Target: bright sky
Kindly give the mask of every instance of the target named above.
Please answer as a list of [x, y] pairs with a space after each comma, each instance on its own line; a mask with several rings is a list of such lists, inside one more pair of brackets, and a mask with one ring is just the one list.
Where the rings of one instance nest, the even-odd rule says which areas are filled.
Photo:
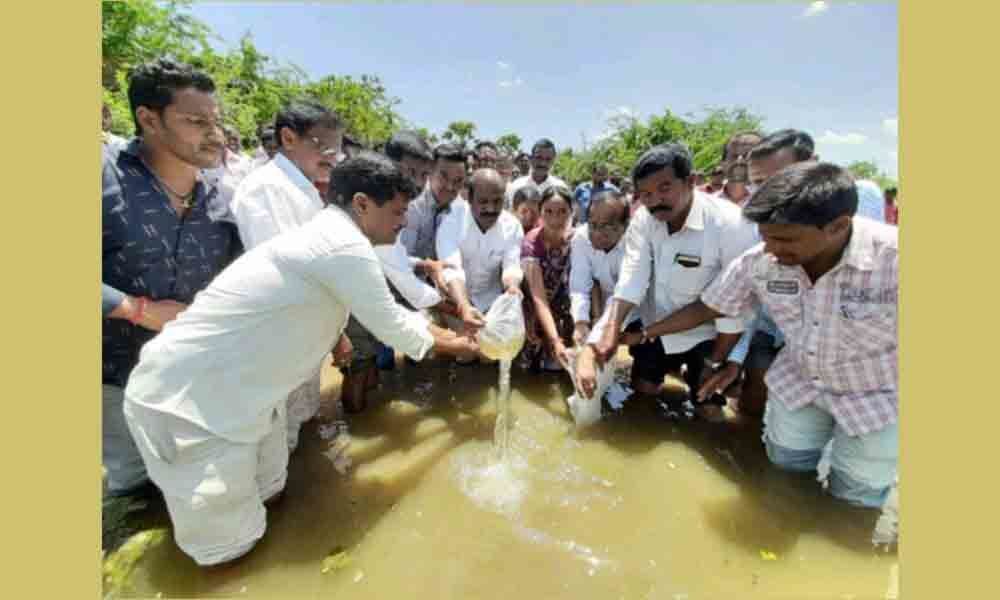
[[248, 30], [261, 52], [304, 69], [311, 76], [378, 74], [390, 94], [401, 99], [398, 111], [412, 124], [440, 133], [453, 120], [470, 120], [478, 125], [478, 137], [494, 138], [511, 131], [521, 136], [526, 150], [539, 136], [552, 138], [559, 148], [593, 142], [606, 130], [608, 117], [626, 111], [644, 119], [668, 108], [679, 115], [709, 107], [744, 106], [765, 117], [765, 130], [796, 126], [813, 134], [821, 158], [841, 163], [872, 159], [891, 176], [897, 176], [898, 84], [898, 20], [896, 2], [668, 3], [541, 4], [393, 3], [202, 2], [193, 6], [192, 13], [222, 36], [224, 46], [232, 46]]

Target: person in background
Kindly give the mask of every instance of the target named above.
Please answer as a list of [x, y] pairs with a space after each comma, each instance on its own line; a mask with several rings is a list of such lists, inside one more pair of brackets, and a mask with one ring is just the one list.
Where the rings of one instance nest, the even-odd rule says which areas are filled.
[[[222, 157], [220, 165], [213, 169], [206, 169], [202, 171], [202, 178], [210, 185], [217, 188], [222, 205], [227, 210], [215, 216], [220, 219], [236, 223], [235, 217], [231, 211], [232, 202], [235, 195], [235, 190], [252, 169], [251, 160], [230, 149], [229, 143], [235, 135], [237, 140], [239, 135], [234, 128], [228, 125], [223, 125], [223, 130], [228, 143], [222, 148]], [[238, 141], [234, 146], [239, 147]]]
[[261, 129], [259, 136], [260, 143], [253, 156], [253, 160], [251, 170], [263, 165], [272, 159], [279, 149], [279, 144], [273, 126], [269, 126]]
[[513, 199], [513, 212], [521, 223], [524, 234], [541, 225], [540, 214], [540, 206], [541, 194], [538, 188], [534, 186], [524, 186], [515, 193]]
[[102, 461], [107, 473], [107, 488], [110, 495], [129, 495], [147, 481], [147, 473], [137, 446], [126, 426], [122, 409], [125, 389], [144, 345], [179, 315], [224, 267], [243, 250], [234, 225], [212, 217], [223, 209], [216, 189], [200, 180], [198, 172], [218, 166], [224, 141], [213, 79], [187, 64], [161, 59], [138, 66], [128, 80], [128, 100], [138, 136], [119, 149], [103, 153], [102, 166]]
[[574, 224], [584, 223], [588, 221], [589, 208], [592, 195], [608, 190], [618, 191], [618, 188], [608, 181], [608, 169], [606, 164], [598, 162], [592, 166], [590, 181], [583, 183], [576, 187], [574, 194], [575, 204], [574, 209]]
[[488, 168], [491, 169], [496, 169], [500, 154], [496, 144], [488, 140], [480, 140], [475, 145], [473, 151], [474, 159], [473, 170]]
[[535, 143], [531, 152], [531, 169], [529, 175], [523, 175], [512, 183], [508, 189], [506, 201], [508, 210], [512, 204], [513, 196], [521, 187], [532, 185], [540, 190], [546, 186], [559, 185], [569, 187], [563, 180], [551, 174], [551, 167], [557, 157], [556, 147], [552, 141], [546, 138], [542, 138]]
[[726, 180], [719, 194], [719, 198], [729, 201], [741, 208], [743, 207], [750, 197], [750, 193], [747, 186], [749, 182], [748, 177], [748, 168], [745, 162], [734, 162], [727, 167]]
[[729, 167], [736, 163], [745, 162], [751, 148], [760, 143], [763, 137], [759, 132], [753, 131], [743, 131], [732, 135], [723, 146], [721, 165], [724, 171], [727, 172]]
[[111, 132], [113, 121], [112, 114], [109, 106], [105, 102], [102, 105], [102, 136], [101, 138], [103, 147], [107, 152], [115, 153], [119, 151], [128, 144], [128, 140], [117, 135]]
[[500, 155], [497, 161], [496, 169], [504, 181], [505, 189], [514, 180], [514, 165], [513, 160], [509, 154], [504, 153]]
[[[281, 108], [275, 119], [275, 127], [279, 141], [279, 150], [271, 161], [250, 173], [237, 188], [232, 201], [232, 211], [243, 243], [248, 250], [264, 244], [279, 234], [296, 229], [313, 219], [326, 206], [314, 182], [327, 182], [336, 156], [340, 152], [344, 127], [339, 117], [329, 108], [311, 99], [294, 99]], [[302, 381], [287, 397], [287, 451], [292, 452], [297, 446], [301, 426], [316, 415], [320, 407], [320, 373], [322, 364], [317, 361], [310, 376]], [[350, 341], [345, 335], [340, 334], [329, 341], [336, 357], [342, 357], [348, 352]]]
[[[896, 480], [898, 456], [898, 229], [856, 215], [859, 191], [847, 170], [829, 163], [801, 160], [766, 180], [743, 211], [746, 218], [759, 225], [763, 242], [739, 257], [695, 300], [652, 327], [658, 334], [682, 332], [719, 317], [740, 315], [757, 302], [764, 306], [788, 339], [766, 375], [770, 397], [764, 413], [764, 441], [768, 457], [776, 466], [793, 472], [814, 473], [826, 446], [832, 441], [830, 470], [823, 487], [833, 496], [862, 507], [880, 508]], [[580, 375], [585, 394], [593, 391], [595, 374], [589, 371]]]
[[720, 164], [711, 171], [708, 184], [704, 186], [703, 191], [709, 194], [718, 194], [722, 189], [724, 182], [725, 174]]
[[560, 371], [568, 365], [567, 345], [572, 345], [574, 325], [570, 307], [569, 282], [571, 242], [574, 231], [570, 226], [573, 209], [573, 194], [567, 186], [551, 185], [543, 188], [540, 203], [542, 225], [530, 231], [523, 239], [521, 251], [522, 268], [525, 274], [528, 292], [524, 300], [524, 307], [527, 336], [522, 359], [525, 366], [533, 370]]
[[897, 195], [898, 191], [896, 187], [889, 187], [884, 191], [885, 211], [885, 221], [886, 223], [898, 226], [899, 215], [899, 211], [897, 203]]
[[[588, 222], [576, 229], [571, 242], [571, 262], [569, 283], [571, 311], [574, 323], [573, 341], [578, 346], [582, 346], [590, 333], [592, 314], [601, 315], [604, 311], [604, 303], [613, 296], [615, 286], [618, 280], [625, 251], [624, 234], [630, 220], [630, 208], [622, 193], [614, 190], [602, 190], [591, 197]], [[592, 293], [598, 282], [596, 297], [599, 305], [592, 306]], [[629, 326], [637, 315], [634, 311], [624, 322]]]
[[520, 176], [525, 176], [529, 174], [531, 166], [530, 158], [529, 155], [523, 152], [519, 152], [515, 158], [515, 164], [519, 170]]
[[[177, 545], [200, 566], [226, 564], [250, 552], [267, 530], [266, 504], [283, 492], [287, 478], [285, 406], [287, 395], [308, 377], [344, 327], [350, 312], [378, 337], [419, 361], [432, 349], [449, 354], [478, 352], [475, 342], [432, 325], [421, 314], [406, 310], [394, 302], [372, 245], [392, 244], [402, 226], [408, 201], [417, 191], [389, 158], [369, 152], [337, 164], [331, 175], [331, 206], [297, 230], [288, 231], [244, 254], [210, 283], [187, 310], [145, 348], [126, 389], [123, 412], [153, 481], [163, 492]], [[285, 148], [298, 137], [293, 128], [278, 122]]]
[[224, 125], [224, 131], [226, 138], [226, 147], [232, 155], [240, 158], [241, 159], [245, 158], [242, 153], [242, 140], [239, 132], [233, 125]]

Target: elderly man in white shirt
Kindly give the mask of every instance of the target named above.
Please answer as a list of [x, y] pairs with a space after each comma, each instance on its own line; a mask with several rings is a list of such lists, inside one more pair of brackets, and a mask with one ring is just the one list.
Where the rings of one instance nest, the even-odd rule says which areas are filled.
[[[571, 311], [574, 322], [574, 341], [578, 346], [584, 344], [590, 332], [592, 311], [602, 315], [605, 307], [612, 297], [620, 274], [625, 251], [624, 233], [628, 225], [630, 211], [622, 193], [616, 190], [609, 189], [596, 193], [590, 198], [588, 222], [577, 228], [571, 242], [571, 265], [569, 282]], [[595, 281], [601, 302], [597, 307], [591, 306]], [[632, 311], [625, 321], [626, 327], [638, 318], [637, 311]]]
[[[640, 157], [632, 172], [638, 196], [643, 205], [635, 214], [625, 235], [625, 255], [613, 300], [592, 332], [579, 360], [589, 361], [591, 369], [596, 355], [602, 361], [607, 360], [617, 347], [622, 327], [629, 312], [647, 300], [642, 322], [651, 324], [693, 301], [730, 262], [756, 243], [756, 233], [752, 224], [742, 218], [739, 209], [731, 203], [697, 190], [695, 186], [690, 152], [685, 146], [673, 143], [654, 147]], [[686, 365], [685, 380], [689, 388], [688, 399], [693, 402], [703, 377], [718, 371], [745, 327], [741, 318], [721, 318], [689, 331], [660, 337], [647, 336], [644, 329], [624, 336], [633, 357], [632, 382], [637, 392], [658, 398], [665, 374]], [[709, 420], [719, 420], [726, 399], [719, 394], [696, 406], [696, 413]], [[681, 407], [667, 405], [667, 415], [680, 414]]]
[[530, 173], [524, 175], [513, 181], [506, 189], [505, 208], [511, 211], [514, 196], [519, 189], [526, 186], [533, 186], [539, 189], [554, 185], [569, 187], [561, 178], [551, 175], [550, 170], [557, 156], [556, 148], [553, 142], [545, 137], [535, 143], [532, 149], [530, 160], [531, 168]]
[[340, 336], [351, 313], [379, 338], [419, 360], [431, 349], [450, 354], [479, 351], [474, 342], [428, 323], [427, 319], [394, 303], [372, 244], [391, 244], [404, 222], [407, 202], [417, 191], [388, 158], [367, 152], [340, 165], [332, 171], [332, 188], [337, 191], [336, 203], [296, 231], [285, 233], [243, 255], [211, 283], [181, 315], [145, 346], [125, 390], [124, 414], [153, 482], [163, 491], [178, 546], [201, 566], [228, 562], [248, 552], [263, 535], [267, 524], [264, 502], [281, 492], [287, 476], [288, 456], [285, 445], [285, 400], [329, 350], [329, 341]]
[[[437, 253], [443, 262], [452, 267], [442, 273], [450, 294], [462, 313], [467, 306], [481, 314], [488, 311], [493, 302], [504, 292], [520, 295], [523, 273], [520, 266], [520, 251], [523, 232], [520, 222], [510, 213], [503, 210], [504, 186], [503, 178], [494, 169], [480, 169], [475, 171], [467, 187], [468, 203], [451, 212], [441, 225], [436, 238]], [[452, 327], [459, 328], [459, 323], [452, 323]]]
[[[342, 144], [343, 126], [335, 113], [321, 104], [306, 100], [296, 100], [283, 107], [276, 117], [276, 129], [280, 147], [273, 159], [250, 173], [237, 188], [232, 201], [231, 209], [245, 248], [250, 250], [280, 234], [300, 227], [317, 215], [326, 206], [313, 181], [327, 178]], [[320, 380], [321, 362], [317, 362], [312, 373], [288, 398], [287, 414], [288, 436], [287, 441], [289, 453], [297, 447], [300, 426], [313, 417], [320, 408]], [[339, 342], [331, 338], [330, 345], [338, 343], [338, 354], [348, 351], [349, 341], [343, 337]]]

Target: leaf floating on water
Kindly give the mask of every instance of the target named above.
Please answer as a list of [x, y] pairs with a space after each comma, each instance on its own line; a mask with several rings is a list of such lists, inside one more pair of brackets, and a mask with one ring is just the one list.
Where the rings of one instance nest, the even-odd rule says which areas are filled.
[[766, 561], [774, 561], [778, 560], [778, 556], [775, 553], [762, 549], [759, 552], [762, 559]]
[[323, 560], [321, 572], [325, 574], [330, 571], [334, 571], [342, 569], [350, 565], [352, 561], [352, 559], [346, 549], [341, 547], [337, 547]]

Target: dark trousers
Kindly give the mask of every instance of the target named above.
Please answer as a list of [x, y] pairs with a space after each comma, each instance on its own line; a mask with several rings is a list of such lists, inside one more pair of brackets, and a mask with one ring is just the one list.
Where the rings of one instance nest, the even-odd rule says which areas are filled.
[[[682, 353], [668, 354], [664, 351], [661, 341], [657, 338], [648, 342], [630, 347], [629, 352], [634, 360], [631, 373], [633, 381], [640, 380], [657, 386], [662, 384], [667, 373], [680, 371], [682, 364], [687, 366], [683, 378], [689, 389], [689, 398], [694, 404], [706, 358], [710, 358], [714, 345], [714, 340], [707, 340]], [[724, 396], [713, 393], [703, 403], [708, 404], [715, 404], [723, 406], [727, 403]], [[627, 327], [625, 331], [636, 332], [641, 331], [642, 325], [638, 320]]]

